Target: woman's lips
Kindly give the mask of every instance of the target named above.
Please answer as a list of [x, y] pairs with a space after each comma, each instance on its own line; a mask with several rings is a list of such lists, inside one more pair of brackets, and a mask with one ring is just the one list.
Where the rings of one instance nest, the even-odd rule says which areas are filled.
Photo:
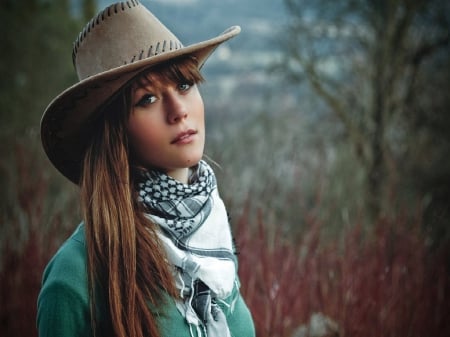
[[187, 144], [193, 141], [193, 137], [196, 133], [197, 135], [197, 131], [190, 129], [191, 130], [184, 131], [180, 133], [172, 140], [171, 144]]

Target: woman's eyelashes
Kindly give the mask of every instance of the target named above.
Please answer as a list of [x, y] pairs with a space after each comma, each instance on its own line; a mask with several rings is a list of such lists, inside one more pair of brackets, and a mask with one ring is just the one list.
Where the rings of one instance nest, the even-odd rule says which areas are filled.
[[144, 107], [154, 103], [157, 99], [155, 95], [151, 94], [146, 94], [142, 96], [135, 105], [135, 106]]

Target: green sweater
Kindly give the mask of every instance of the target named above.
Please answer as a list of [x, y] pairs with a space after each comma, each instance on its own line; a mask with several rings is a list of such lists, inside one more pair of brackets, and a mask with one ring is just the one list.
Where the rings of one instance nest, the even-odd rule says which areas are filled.
[[[61, 247], [49, 263], [43, 275], [43, 285], [38, 300], [38, 307], [37, 324], [40, 337], [82, 337], [92, 336], [90, 314], [87, 275], [87, 267], [84, 226], [82, 223], [73, 234]], [[157, 318], [162, 337], [191, 337], [189, 326], [176, 307], [174, 299], [168, 297], [168, 301], [159, 309]], [[229, 297], [239, 296], [232, 311], [224, 305], [222, 308], [226, 316], [232, 337], [255, 337], [255, 331], [251, 315], [245, 303], [238, 293], [239, 289], [235, 288], [234, 293]], [[200, 337], [196, 335], [196, 329], [192, 329], [193, 336]]]

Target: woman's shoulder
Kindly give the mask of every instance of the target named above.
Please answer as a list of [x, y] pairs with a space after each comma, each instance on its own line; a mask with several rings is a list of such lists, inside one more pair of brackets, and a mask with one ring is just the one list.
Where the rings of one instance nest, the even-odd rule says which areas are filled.
[[84, 224], [82, 222], [74, 232], [61, 246], [46, 266], [43, 276], [42, 283], [42, 291], [44, 291], [50, 287], [54, 289], [66, 290], [70, 289], [73, 291], [75, 290], [84, 296], [87, 291], [87, 263], [84, 228]]
[[68, 281], [72, 281], [75, 279], [86, 276], [86, 251], [85, 240], [84, 225], [82, 222], [74, 232], [61, 246], [49, 262], [44, 272], [44, 282], [49, 278], [56, 278], [63, 282], [64, 278]]
[[38, 300], [38, 310], [37, 321], [40, 336], [89, 336], [90, 332], [89, 324], [90, 320], [89, 311], [89, 297], [87, 271], [85, 239], [84, 238], [84, 226], [81, 224], [70, 237], [66, 240], [55, 254], [48, 264], [44, 272], [41, 289]]

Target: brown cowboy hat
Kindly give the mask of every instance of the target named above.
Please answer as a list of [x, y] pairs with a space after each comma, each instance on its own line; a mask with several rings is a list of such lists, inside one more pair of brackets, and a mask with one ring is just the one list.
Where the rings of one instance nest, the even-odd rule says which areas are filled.
[[45, 110], [41, 122], [41, 137], [44, 149], [52, 164], [66, 177], [76, 184], [79, 182], [82, 160], [89, 137], [89, 128], [99, 108], [121, 88], [141, 71], [162, 62], [186, 55], [195, 56], [200, 68], [216, 47], [225, 41], [239, 34], [240, 30], [238, 26], [231, 27], [217, 37], [184, 47], [177, 37], [148, 10], [136, 0], [132, 0], [114, 4], [104, 9], [86, 25], [74, 43], [73, 58], [79, 81], [58, 95]]

